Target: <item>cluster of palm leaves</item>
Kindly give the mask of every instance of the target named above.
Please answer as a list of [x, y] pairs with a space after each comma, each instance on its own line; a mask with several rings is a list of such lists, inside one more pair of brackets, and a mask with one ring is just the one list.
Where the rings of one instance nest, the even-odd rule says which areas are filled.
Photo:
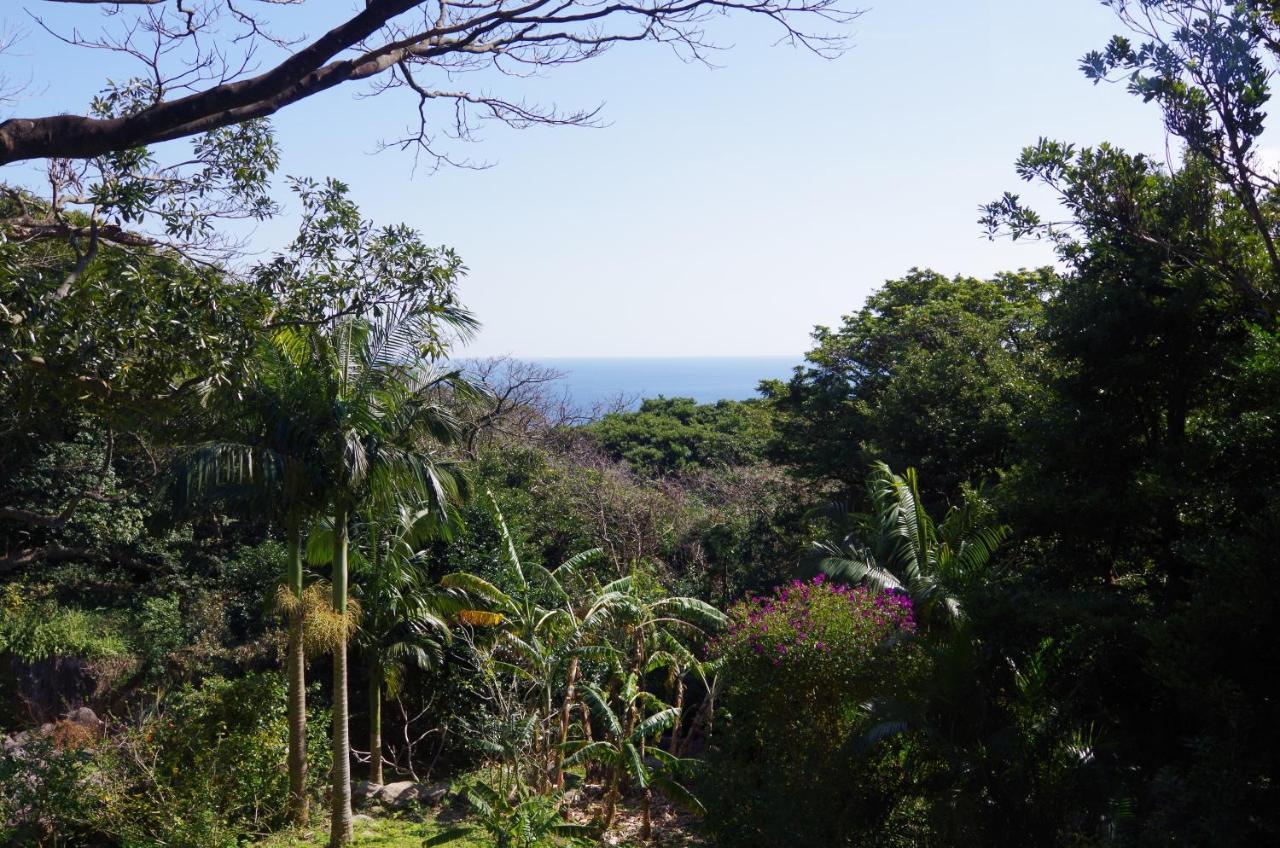
[[935, 627], [955, 627], [964, 617], [961, 598], [967, 590], [990, 579], [993, 553], [1009, 536], [1009, 527], [992, 523], [993, 511], [977, 491], [966, 489], [959, 505], [949, 507], [941, 521], [935, 522], [922, 502], [916, 470], [909, 468], [901, 475], [895, 473], [883, 461], [873, 465], [866, 482], [870, 511], [856, 514], [838, 506], [831, 508], [836, 522], [845, 532], [840, 542], [816, 541], [814, 554], [818, 567], [834, 578], [867, 585], [877, 590], [895, 590], [907, 592], [921, 621]]
[[[293, 821], [305, 824], [309, 815], [305, 753], [305, 660], [308, 622], [329, 621], [327, 646], [333, 658], [333, 748], [331, 842], [337, 846], [350, 840], [352, 832], [347, 643], [353, 637], [369, 660], [375, 744], [384, 687], [394, 688], [405, 660], [429, 666], [449, 632], [443, 616], [466, 605], [454, 593], [429, 587], [414, 564], [422, 541], [448, 535], [455, 523], [455, 507], [467, 494], [467, 483], [446, 452], [461, 429], [451, 411], [456, 398], [476, 392], [459, 373], [434, 368], [442, 319], [463, 334], [475, 325], [464, 311], [445, 314], [410, 300], [362, 316], [343, 316], [328, 324], [280, 329], [264, 343], [252, 374], [226, 401], [225, 437], [188, 450], [175, 463], [166, 494], [178, 516], [216, 504], [273, 519], [284, 528], [288, 544], [282, 605], [289, 619], [290, 808]], [[304, 586], [304, 545], [313, 563], [324, 560], [330, 565], [328, 610], [317, 616], [316, 593]], [[364, 615], [359, 617], [349, 599], [353, 563]], [[381, 753], [374, 743], [372, 760], [380, 774]]]
[[[554, 797], [566, 784], [566, 770], [580, 765], [597, 771], [605, 791], [597, 824], [602, 831], [613, 825], [622, 792], [628, 787], [640, 793], [643, 818], [642, 837], [650, 834], [652, 789], [657, 789], [673, 802], [697, 810], [701, 807], [679, 781], [685, 762], [679, 758], [685, 678], [696, 675], [704, 681], [715, 670], [697, 659], [692, 648], [725, 621], [723, 614], [698, 599], [669, 596], [653, 589], [639, 572], [602, 582], [592, 567], [604, 560], [600, 549], [583, 551], [554, 569], [523, 563], [496, 503], [492, 504], [503, 542], [505, 562], [500, 585], [463, 572], [446, 576], [441, 584], [482, 600], [501, 617], [497, 636], [483, 654], [483, 672], [517, 733], [517, 744], [494, 746], [498, 770], [496, 793], [509, 798]], [[666, 751], [659, 744], [665, 735], [669, 739]]]

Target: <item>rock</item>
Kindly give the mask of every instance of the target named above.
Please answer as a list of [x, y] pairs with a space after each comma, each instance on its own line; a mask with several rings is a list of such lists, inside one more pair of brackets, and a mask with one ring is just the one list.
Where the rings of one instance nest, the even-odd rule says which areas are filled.
[[366, 814], [355, 814], [352, 818], [353, 825], [364, 823], [369, 823], [374, 821], [373, 817]]
[[358, 804], [362, 804], [377, 796], [383, 787], [381, 784], [372, 783], [368, 781], [357, 781], [352, 783], [352, 802]]
[[66, 716], [66, 720], [78, 725], [90, 728], [96, 731], [101, 729], [104, 723], [91, 708], [82, 706], [68, 712]]
[[429, 805], [436, 805], [446, 796], [449, 787], [449, 783], [439, 783], [431, 785], [422, 784], [411, 781], [401, 781], [383, 785], [375, 795], [376, 800], [385, 805], [393, 807], [404, 807], [414, 803]]

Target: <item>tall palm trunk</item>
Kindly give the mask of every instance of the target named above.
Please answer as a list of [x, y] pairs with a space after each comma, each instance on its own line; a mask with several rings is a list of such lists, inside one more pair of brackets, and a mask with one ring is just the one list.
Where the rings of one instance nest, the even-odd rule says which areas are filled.
[[[350, 842], [353, 837], [353, 827], [351, 803], [348, 680], [346, 630], [344, 621], [344, 630], [333, 652], [333, 732], [330, 847], [337, 848]], [[344, 620], [347, 613], [347, 582], [348, 574], [347, 551], [348, 540], [347, 513], [346, 508], [339, 508], [335, 516], [334, 539], [334, 556], [332, 574], [333, 608]]]
[[555, 769], [555, 785], [557, 789], [563, 789], [565, 777], [563, 767], [564, 753], [568, 738], [570, 715], [575, 693], [575, 686], [579, 668], [579, 657], [573, 656], [568, 670], [566, 691], [560, 714], [560, 724]]
[[295, 523], [288, 530], [288, 556], [287, 583], [294, 600], [293, 614], [289, 626], [287, 666], [289, 742], [288, 753], [289, 790], [288, 815], [290, 821], [297, 826], [306, 826], [309, 821], [309, 801], [307, 793], [306, 720], [304, 623], [302, 604], [303, 581], [301, 549], [301, 526]]
[[368, 780], [374, 784], [382, 784], [384, 780], [382, 757], [382, 739], [381, 735], [383, 666], [376, 657], [371, 664], [369, 687], [369, 739], [370, 761]]

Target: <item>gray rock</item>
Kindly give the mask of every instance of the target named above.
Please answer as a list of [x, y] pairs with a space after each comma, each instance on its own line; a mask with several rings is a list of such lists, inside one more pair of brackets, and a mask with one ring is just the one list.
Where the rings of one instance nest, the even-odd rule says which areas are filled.
[[381, 784], [372, 783], [368, 781], [357, 781], [352, 783], [352, 797], [353, 803], [362, 804], [377, 796], [377, 795], [383, 787]]
[[355, 814], [352, 818], [353, 824], [367, 823], [375, 821], [373, 817], [366, 814]]
[[400, 808], [411, 804], [436, 805], [446, 796], [449, 786], [446, 782], [430, 785], [417, 783], [412, 781], [400, 781], [383, 785], [375, 795], [376, 800], [385, 805]]
[[103, 722], [91, 708], [82, 706], [68, 712], [66, 718], [70, 722], [97, 730], [103, 726]]

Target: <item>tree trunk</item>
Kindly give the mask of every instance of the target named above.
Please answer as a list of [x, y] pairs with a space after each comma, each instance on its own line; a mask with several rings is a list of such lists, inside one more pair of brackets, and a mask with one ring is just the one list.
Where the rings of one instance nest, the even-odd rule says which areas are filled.
[[610, 778], [602, 829], [602, 833], [607, 832], [613, 822], [620, 793], [620, 766], [615, 765], [611, 769]]
[[674, 706], [676, 714], [672, 728], [668, 752], [675, 757], [680, 755], [680, 733], [682, 722], [685, 688], [683, 674], [676, 674], [676, 694]]
[[[332, 770], [330, 847], [335, 848], [348, 844], [353, 838], [349, 728], [348, 675], [346, 633], [333, 650], [333, 763]], [[332, 574], [333, 605], [336, 612], [345, 617], [347, 610], [347, 512], [340, 508], [335, 515], [334, 556]]]
[[372, 783], [381, 785], [384, 781], [382, 757], [381, 723], [382, 703], [382, 664], [375, 659], [370, 670], [369, 693], [369, 729], [370, 763], [368, 780]]
[[652, 794], [650, 789], [646, 787], [643, 792], [642, 801], [642, 826], [640, 832], [640, 837], [642, 841], [647, 842], [652, 838], [652, 821], [651, 808]]
[[560, 717], [559, 746], [556, 754], [555, 775], [555, 785], [558, 790], [564, 789], [564, 773], [563, 766], [565, 746], [568, 740], [568, 735], [571, 709], [575, 692], [575, 687], [579, 666], [579, 657], [575, 656], [571, 661], [568, 672], [566, 691]]
[[289, 624], [287, 667], [289, 744], [288, 751], [289, 790], [288, 819], [296, 826], [303, 827], [309, 823], [309, 799], [307, 793], [306, 722], [304, 619], [302, 607], [302, 594], [301, 527], [294, 524], [288, 531], [289, 558], [287, 575], [288, 589], [294, 598], [295, 608]]

